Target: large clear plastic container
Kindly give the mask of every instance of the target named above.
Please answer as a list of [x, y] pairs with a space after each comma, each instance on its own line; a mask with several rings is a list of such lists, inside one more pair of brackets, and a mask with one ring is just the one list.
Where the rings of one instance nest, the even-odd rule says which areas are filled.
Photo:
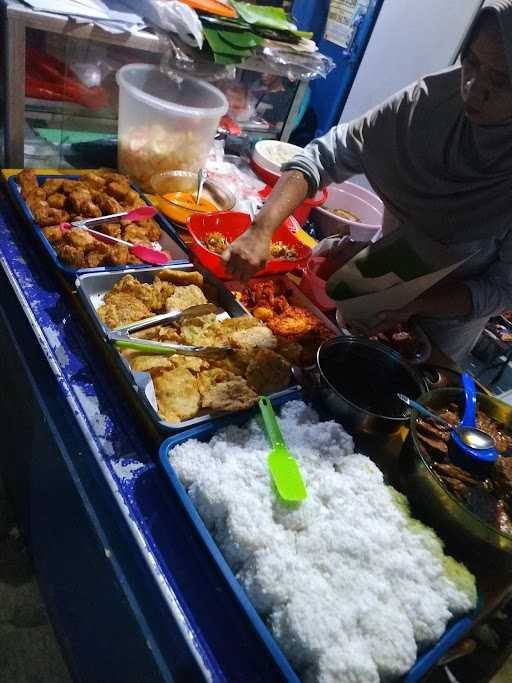
[[172, 170], [183, 170], [196, 171], [203, 166], [211, 146], [221, 117], [227, 112], [228, 102], [221, 91], [207, 82], [198, 79], [186, 77], [177, 82], [161, 72], [158, 67], [147, 64], [127, 64], [119, 70], [116, 77], [119, 88], [118, 153], [119, 169], [140, 185], [144, 191], [151, 191], [150, 178], [159, 173]]

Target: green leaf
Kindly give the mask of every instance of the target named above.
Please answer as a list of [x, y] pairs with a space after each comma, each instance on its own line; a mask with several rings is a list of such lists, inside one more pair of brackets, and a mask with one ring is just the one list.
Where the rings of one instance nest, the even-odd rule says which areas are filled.
[[244, 58], [231, 55], [224, 54], [218, 53], [214, 53], [214, 62], [217, 64], [227, 65], [236, 64], [240, 64], [244, 59]]
[[231, 0], [231, 3], [242, 19], [248, 23], [258, 26], [266, 27], [278, 30], [291, 31], [297, 31], [296, 25], [289, 20], [287, 14], [282, 8], [269, 6], [259, 6], [244, 2], [239, 2], [236, 0]]
[[218, 33], [221, 38], [227, 43], [232, 46], [241, 48], [250, 49], [254, 48], [263, 43], [263, 39], [250, 31], [242, 32], [219, 30]]
[[237, 47], [228, 43], [223, 39], [218, 31], [211, 29], [204, 28], [204, 33], [208, 43], [213, 52], [238, 58], [241, 61], [251, 55], [253, 51], [241, 47]]

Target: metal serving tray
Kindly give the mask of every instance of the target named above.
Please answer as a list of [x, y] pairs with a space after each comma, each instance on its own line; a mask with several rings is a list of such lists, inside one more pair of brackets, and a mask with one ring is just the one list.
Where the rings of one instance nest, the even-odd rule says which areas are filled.
[[[169, 483], [205, 545], [205, 549], [217, 565], [225, 581], [222, 590], [232, 594], [239, 601], [243, 615], [250, 623], [268, 651], [268, 655], [280, 669], [286, 681], [290, 683], [300, 683], [299, 679], [266, 626], [251, 603], [194, 506], [173, 468], [169, 454], [174, 447], [190, 439], [196, 439], [200, 441], [209, 441], [216, 432], [229, 425], [242, 426], [258, 413], [257, 407], [239, 414], [233, 414], [214, 423], [200, 425], [166, 439], [159, 448], [159, 459]], [[423, 678], [436, 664], [445, 653], [459, 641], [471, 626], [476, 617], [476, 613], [471, 613], [450, 623], [440, 640], [428, 650], [419, 655], [414, 665], [406, 675], [400, 679], [404, 683], [419, 683]], [[304, 400], [303, 394], [298, 389], [283, 397], [276, 398], [273, 403], [275, 408], [279, 408], [290, 400]]]
[[[34, 219], [30, 210], [26, 204], [21, 192], [15, 176], [11, 176], [8, 181], [8, 189], [11, 196], [24, 216], [25, 220], [30, 226], [55, 265], [67, 278], [73, 278], [80, 273], [105, 272], [117, 272], [148, 267], [146, 264], [131, 264], [120, 266], [106, 266], [95, 268], [76, 269], [61, 263], [54, 248], [48, 240], [40, 226]], [[160, 211], [154, 216], [162, 231], [161, 237], [159, 242], [163, 249], [172, 255], [170, 264], [186, 263], [190, 261], [186, 248], [177, 234], [174, 228]], [[80, 180], [80, 175], [37, 175], [39, 186], [48, 179]], [[148, 205], [152, 205], [138, 188], [134, 184], [130, 185]]]
[[[77, 275], [76, 286], [78, 294], [93, 322], [98, 333], [109, 347], [113, 360], [121, 370], [129, 385], [136, 394], [144, 409], [149, 415], [152, 421], [159, 430], [166, 433], [174, 432], [212, 421], [217, 421], [233, 413], [219, 412], [204, 412], [193, 418], [179, 423], [170, 423], [162, 419], [156, 410], [152, 380], [149, 373], [132, 371], [127, 361], [107, 339], [109, 331], [97, 314], [97, 308], [101, 305], [103, 296], [124, 275], [131, 274], [142, 283], [152, 283], [154, 275], [160, 271], [167, 269], [197, 271], [201, 272], [206, 281], [215, 287], [218, 297], [218, 306], [231, 317], [240, 317], [248, 314], [246, 310], [220, 281], [205, 269], [189, 263], [160, 267], [150, 267], [124, 270], [123, 272], [99, 272]], [[281, 397], [286, 397], [297, 390], [294, 386], [269, 396], [272, 402]], [[239, 414], [244, 415], [248, 411], [243, 411]]]

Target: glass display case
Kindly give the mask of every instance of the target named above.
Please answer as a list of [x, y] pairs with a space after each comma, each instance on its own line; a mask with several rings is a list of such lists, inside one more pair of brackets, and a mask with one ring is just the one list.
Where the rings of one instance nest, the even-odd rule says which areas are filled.
[[[3, 109], [4, 135], [4, 166], [56, 168], [98, 166], [114, 158], [117, 130], [117, 86], [114, 75], [123, 64], [138, 62], [160, 64], [161, 44], [158, 37], [150, 30], [127, 33], [108, 33], [90, 24], [80, 23], [61, 15], [37, 12], [13, 0], [4, 5], [4, 86]], [[228, 114], [235, 135], [248, 136], [251, 140], [271, 137], [287, 140], [302, 117], [307, 106], [309, 89], [305, 82], [291, 82], [285, 78], [238, 69], [235, 79], [217, 83], [227, 97], [230, 107]]]

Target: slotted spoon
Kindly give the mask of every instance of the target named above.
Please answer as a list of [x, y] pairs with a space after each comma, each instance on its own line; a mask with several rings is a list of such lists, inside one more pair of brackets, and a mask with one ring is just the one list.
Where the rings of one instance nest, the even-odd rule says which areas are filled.
[[272, 449], [268, 457], [268, 466], [275, 486], [279, 495], [284, 501], [293, 503], [301, 502], [307, 498], [307, 492], [298, 464], [286, 446], [271, 403], [267, 397], [261, 397], [258, 403], [267, 436], [271, 444]]

